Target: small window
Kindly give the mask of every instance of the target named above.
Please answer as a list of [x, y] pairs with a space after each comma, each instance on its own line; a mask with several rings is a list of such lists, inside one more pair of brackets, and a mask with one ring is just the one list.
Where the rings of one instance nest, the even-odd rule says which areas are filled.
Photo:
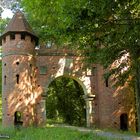
[[16, 77], [16, 83], [19, 84], [19, 74], [17, 74]]
[[19, 65], [19, 62], [16, 62], [16, 65]]
[[6, 63], [3, 65], [6, 66]]
[[109, 85], [109, 78], [107, 78], [109, 77], [105, 78], [105, 84], [107, 88]]
[[10, 40], [14, 40], [15, 38], [15, 34], [10, 34]]
[[47, 67], [45, 66], [40, 66], [39, 68], [40, 74], [46, 74], [47, 70]]
[[109, 73], [105, 73], [104, 75], [105, 85], [107, 87], [109, 87], [109, 80], [110, 74]]
[[5, 74], [4, 79], [4, 85], [6, 85], [6, 81], [7, 77]]
[[25, 40], [25, 34], [23, 33], [21, 33], [21, 40]]

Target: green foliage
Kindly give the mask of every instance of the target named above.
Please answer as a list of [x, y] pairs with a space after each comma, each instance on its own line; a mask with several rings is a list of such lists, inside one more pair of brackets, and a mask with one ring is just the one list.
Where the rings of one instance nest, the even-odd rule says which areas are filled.
[[[136, 0], [127, 0], [123, 1], [117, 0], [116, 1], [110, 0], [77, 0], [76, 2], [73, 0], [55, 0], [57, 1], [52, 0], [48, 1], [42, 0], [37, 0], [33, 2], [28, 0], [23, 0], [22, 5], [24, 9], [28, 14], [30, 21], [39, 34], [42, 40], [46, 41], [47, 39], [51, 39], [57, 42], [68, 43], [68, 44], [72, 43], [77, 44], [84, 49], [92, 50], [89, 56], [93, 56], [91, 53], [95, 53], [93, 54], [96, 55], [97, 51], [95, 51], [98, 43], [107, 44], [106, 46], [111, 46], [114, 48], [110, 48], [113, 52], [112, 56], [115, 55], [113, 58], [114, 60], [117, 56], [118, 52], [124, 50], [123, 43], [127, 43], [131, 47], [130, 43], [132, 40], [133, 44], [137, 38], [138, 33], [139, 35], [139, 26], [134, 25], [134, 19], [136, 22], [139, 17], [140, 9], [140, 3]], [[116, 42], [122, 44], [117, 45]], [[129, 38], [131, 40], [130, 42], [129, 43]], [[113, 49], [116, 48], [115, 51]], [[123, 40], [124, 42], [120, 41]]]
[[0, 60], [0, 96], [2, 92], [2, 62]]
[[[125, 78], [124, 82], [120, 82], [123, 84], [129, 76], [133, 74], [135, 68], [134, 65], [134, 56], [136, 57], [139, 50], [140, 41], [139, 40], [139, 31], [140, 25], [139, 27], [140, 22], [139, 17], [140, 9], [140, 5], [138, 1], [132, 0], [127, 0], [123, 1], [117, 0], [116, 1], [112, 0], [77, 0], [79, 1], [71, 0], [55, 0], [57, 1], [52, 0], [48, 1], [42, 0], [37, 0], [33, 3], [28, 0], [23, 0], [22, 5], [25, 10], [28, 14], [30, 21], [35, 29], [36, 29], [40, 36], [42, 41], [46, 42], [46, 40], [52, 40], [56, 43], [71, 44], [76, 48], [84, 50], [84, 55], [88, 56], [88, 62], [97, 62], [102, 64], [106, 68], [112, 64], [116, 60], [121, 58], [125, 54], [129, 52], [132, 63], [128, 63], [126, 62], [121, 65], [117, 68], [112, 70], [111, 73], [119, 74], [118, 78], [122, 76], [121, 70], [127, 65], [130, 66], [127, 73], [124, 73], [124, 77], [120, 79], [120, 81]], [[106, 47], [98, 47], [103, 44]]]
[[46, 106], [47, 114], [47, 118], [55, 119], [61, 119], [65, 121], [63, 122], [73, 125], [85, 125], [85, 119], [86, 114], [85, 109], [85, 102], [83, 98], [84, 93], [82, 88], [76, 81], [69, 78], [63, 77], [59, 77], [50, 84], [48, 92], [48, 96], [46, 100]]
[[[98, 140], [108, 140], [108, 138], [103, 136], [98, 136], [95, 134], [87, 132], [80, 132], [76, 130], [73, 130], [69, 128], [55, 127], [52, 127], [48, 128], [22, 128], [21, 130], [17, 130], [13, 128], [0, 128], [1, 135], [2, 134], [4, 134], [10, 136], [10, 139], [15, 140]], [[113, 140], [115, 140], [115, 138], [110, 138]]]
[[0, 62], [0, 120], [2, 120], [2, 62]]
[[8, 9], [12, 9], [13, 5], [14, 5], [18, 4], [21, 0], [1, 0], [0, 3], [0, 8], [5, 9], [5, 8]]
[[0, 36], [1, 36], [5, 29], [5, 28], [7, 25], [9, 21], [8, 17], [7, 19], [1, 19], [0, 17]]
[[[33, 26], [43, 35], [42, 40], [46, 41], [46, 38], [55, 41], [55, 43], [59, 42], [63, 42], [65, 44], [73, 44], [74, 47], [84, 50], [84, 55], [88, 57], [88, 62], [100, 63], [106, 68], [110, 69], [109, 75], [114, 74], [117, 80], [117, 85], [119, 84], [123, 85], [125, 83], [129, 80], [135, 88], [137, 101], [138, 112], [139, 132], [140, 130], [140, 81], [140, 41], [139, 37], [140, 23], [140, 4], [138, 0], [75, 0], [52, 0], [48, 1], [42, 0], [35, 0], [33, 4], [30, 0], [23, 0], [22, 6], [28, 14], [30, 21], [34, 22]], [[110, 67], [115, 61], [120, 62], [114, 67]], [[127, 56], [127, 58], [122, 61], [123, 56]]]
[[[138, 1], [130, 0], [123, 1], [117, 0], [81, 0], [76, 1], [74, 0], [65, 0], [47, 1], [43, 0], [39, 1], [35, 1], [33, 5], [29, 0], [23, 0], [22, 5], [25, 10], [28, 14], [28, 16], [32, 24], [39, 34], [42, 41], [53, 40], [53, 42], [67, 44], [71, 45], [75, 48], [82, 49], [89, 63], [100, 63], [106, 68], [108, 67], [115, 61], [122, 58], [123, 55], [129, 54], [127, 60], [122, 62], [119, 66], [112, 69], [109, 75], [114, 74], [117, 76], [118, 80], [117, 85], [119, 84], [123, 85], [128, 79], [131, 76], [135, 77], [134, 73], [136, 64], [136, 59], [139, 60], [139, 44], [140, 46], [139, 36], [140, 22], [139, 17], [140, 9], [140, 5]], [[122, 73], [122, 70], [127, 66], [127, 71]]]

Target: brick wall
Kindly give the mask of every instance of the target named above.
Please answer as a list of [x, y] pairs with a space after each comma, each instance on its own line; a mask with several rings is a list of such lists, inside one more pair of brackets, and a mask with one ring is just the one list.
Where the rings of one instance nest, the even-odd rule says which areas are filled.
[[[86, 63], [84, 63], [83, 57], [78, 55], [78, 53], [64, 48], [60, 49], [56, 47], [48, 49], [43, 47], [35, 51], [35, 43], [31, 41], [31, 37], [26, 35], [25, 40], [20, 41], [20, 34], [16, 34], [15, 40], [11, 40], [9, 35], [6, 36], [6, 41], [3, 40], [3, 56], [2, 61], [3, 69], [2, 67], [3, 75], [2, 74], [3, 80], [2, 96], [3, 104], [3, 125], [14, 125], [14, 113], [17, 111], [23, 112], [22, 113], [23, 126], [27, 126], [32, 124], [41, 125], [46, 121], [45, 114], [46, 111], [44, 107], [45, 105], [45, 100], [42, 96], [46, 95], [50, 83], [57, 78], [61, 76], [65, 76], [73, 79], [77, 81], [83, 88], [85, 94], [84, 98], [87, 105], [87, 122], [88, 126], [94, 126], [102, 128], [111, 128], [120, 129], [120, 116], [124, 113], [128, 115], [128, 129], [134, 131], [135, 131], [135, 99], [133, 91], [127, 84], [123, 87], [113, 88], [112, 89], [110, 81], [107, 88], [103, 77], [104, 71], [102, 67], [98, 64], [94, 64], [88, 67]], [[19, 84], [17, 84], [17, 73], [20, 77]], [[5, 82], [5, 75], [6, 77], [6, 85]], [[95, 94], [95, 97], [91, 96]]]

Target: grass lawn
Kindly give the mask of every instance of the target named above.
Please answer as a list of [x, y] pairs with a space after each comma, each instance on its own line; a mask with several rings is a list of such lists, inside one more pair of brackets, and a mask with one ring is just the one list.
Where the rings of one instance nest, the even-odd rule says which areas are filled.
[[5, 129], [1, 127], [0, 130], [0, 134], [6, 135], [10, 136], [10, 140], [110, 140], [107, 138], [97, 136], [91, 132], [80, 132], [76, 130], [73, 130], [69, 128], [55, 127], [39, 128], [23, 128], [19, 130], [17, 130], [13, 128]]

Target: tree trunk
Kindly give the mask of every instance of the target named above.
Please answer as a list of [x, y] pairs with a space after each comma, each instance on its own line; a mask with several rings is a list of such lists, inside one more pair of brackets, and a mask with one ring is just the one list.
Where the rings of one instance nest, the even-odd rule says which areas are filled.
[[136, 131], [139, 132], [140, 132], [140, 62], [137, 62], [136, 69], [136, 102], [137, 116], [137, 121], [136, 126], [137, 124], [136, 128]]

